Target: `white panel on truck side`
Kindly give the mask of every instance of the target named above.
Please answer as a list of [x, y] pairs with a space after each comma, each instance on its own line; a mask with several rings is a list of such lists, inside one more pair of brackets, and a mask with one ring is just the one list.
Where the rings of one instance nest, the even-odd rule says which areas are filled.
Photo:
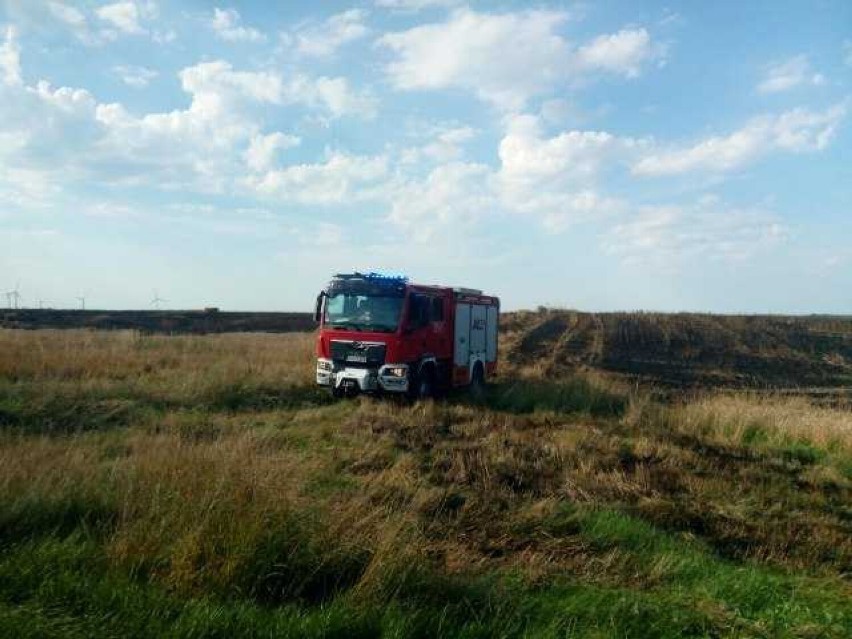
[[487, 328], [486, 357], [486, 362], [495, 362], [497, 358], [498, 320], [499, 313], [496, 305], [487, 306]]
[[470, 304], [460, 303], [456, 305], [455, 314], [454, 341], [454, 365], [459, 366], [468, 366], [469, 362], [470, 348], [470, 323], [471, 308]]
[[485, 358], [486, 347], [487, 306], [480, 304], [473, 304], [471, 308], [470, 350], [472, 355], [478, 355]]

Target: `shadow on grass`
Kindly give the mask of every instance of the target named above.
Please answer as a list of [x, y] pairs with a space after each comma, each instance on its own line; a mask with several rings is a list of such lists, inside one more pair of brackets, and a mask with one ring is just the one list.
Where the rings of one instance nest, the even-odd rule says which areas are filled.
[[235, 383], [207, 388], [196, 397], [176, 398], [155, 397], [134, 389], [123, 389], [106, 393], [86, 390], [7, 386], [0, 389], [0, 431], [23, 434], [62, 435], [119, 428], [152, 420], [169, 411], [184, 410], [220, 412], [283, 410], [315, 407], [329, 404], [332, 400], [328, 393], [314, 386], [277, 386], [242, 383]]
[[97, 536], [105, 534], [112, 529], [118, 517], [117, 510], [107, 503], [83, 496], [72, 496], [64, 498], [48, 499], [31, 496], [5, 503], [0, 511], [0, 545], [4, 545], [22, 540], [53, 536], [63, 537], [79, 530], [85, 530]]
[[582, 377], [577, 377], [561, 381], [535, 380], [518, 380], [507, 382], [497, 382], [489, 385], [483, 398], [479, 399], [472, 398], [463, 391], [455, 396], [457, 400], [464, 403], [477, 404], [494, 410], [518, 414], [527, 414], [541, 411], [559, 413], [586, 414], [596, 417], [618, 417], [624, 414], [628, 401], [625, 396], [597, 386]]
[[283, 387], [268, 385], [234, 383], [212, 388], [204, 393], [197, 405], [198, 406], [221, 411], [252, 411], [306, 408], [325, 405], [334, 401], [326, 389], [313, 385]]

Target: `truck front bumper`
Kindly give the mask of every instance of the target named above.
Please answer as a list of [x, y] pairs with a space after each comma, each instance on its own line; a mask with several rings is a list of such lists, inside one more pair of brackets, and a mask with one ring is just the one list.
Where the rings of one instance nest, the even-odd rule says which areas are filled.
[[385, 364], [378, 369], [357, 367], [337, 366], [330, 360], [321, 358], [317, 360], [316, 381], [318, 385], [327, 386], [334, 390], [343, 394], [374, 393], [386, 392], [397, 393], [406, 393], [409, 387], [408, 364]]

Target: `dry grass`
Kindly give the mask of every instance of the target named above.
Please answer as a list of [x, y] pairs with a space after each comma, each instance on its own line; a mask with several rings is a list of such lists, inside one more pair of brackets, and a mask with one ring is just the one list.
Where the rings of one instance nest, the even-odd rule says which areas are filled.
[[[484, 407], [459, 398], [410, 406], [366, 399], [331, 404], [310, 392], [313, 371], [312, 340], [307, 336], [144, 337], [133, 333], [0, 332], [0, 550], [0, 581], [19, 584], [14, 591], [0, 589], [0, 602], [23, 598], [38, 603], [47, 586], [30, 584], [34, 568], [8, 568], [39, 560], [26, 543], [83, 534], [107, 574], [160, 588], [183, 601], [214, 597], [266, 606], [297, 605], [300, 616], [342, 605], [381, 618], [396, 605], [406, 609], [396, 636], [439, 634], [436, 620], [446, 617], [447, 629], [479, 628], [479, 637], [518, 633], [641, 636], [651, 622], [657, 636], [767, 636], [785, 628], [815, 627], [826, 637], [852, 632], [852, 619], [837, 602], [852, 595], [847, 579], [852, 566], [852, 468], [849, 412], [811, 406], [806, 400], [720, 395], [667, 406], [600, 376], [500, 383]], [[43, 428], [49, 413], [70, 406], [90, 428]], [[115, 402], [130, 402], [134, 408], [115, 417]], [[547, 625], [557, 609], [567, 625]], [[624, 600], [645, 616], [619, 611]], [[791, 591], [799, 592], [796, 607], [785, 606]], [[365, 636], [393, 632], [369, 625]], [[471, 621], [470, 609], [487, 611]]]
[[160, 386], [175, 385], [192, 389], [202, 388], [206, 385], [227, 383], [250, 378], [257, 382], [290, 385], [309, 382], [314, 368], [313, 335], [300, 333], [286, 334], [233, 334], [171, 337], [159, 335], [148, 335], [135, 331], [40, 330], [36, 331], [0, 330], [0, 379], [35, 381], [60, 381], [135, 382]]
[[678, 412], [679, 429], [685, 432], [699, 434], [704, 438], [715, 442], [735, 445], [752, 442], [781, 446], [796, 442], [805, 442], [829, 450], [837, 449], [852, 450], [852, 411], [833, 408], [816, 406], [805, 398], [773, 395], [737, 394], [723, 394], [710, 396], [691, 401]]

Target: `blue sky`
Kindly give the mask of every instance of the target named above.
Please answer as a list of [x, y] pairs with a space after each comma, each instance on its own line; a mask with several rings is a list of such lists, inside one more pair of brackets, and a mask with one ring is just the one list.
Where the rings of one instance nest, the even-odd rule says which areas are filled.
[[156, 290], [169, 307], [305, 311], [331, 272], [356, 270], [402, 272], [419, 281], [479, 287], [501, 296], [506, 309], [548, 305], [592, 310], [639, 309], [732, 312], [851, 313], [852, 300], [852, 2], [539, 3], [414, 0], [210, 4], [206, 2], [79, 2], [7, 0], [0, 5], [0, 289], [20, 288], [24, 306], [74, 307], [82, 294], [91, 308], [147, 308]]

